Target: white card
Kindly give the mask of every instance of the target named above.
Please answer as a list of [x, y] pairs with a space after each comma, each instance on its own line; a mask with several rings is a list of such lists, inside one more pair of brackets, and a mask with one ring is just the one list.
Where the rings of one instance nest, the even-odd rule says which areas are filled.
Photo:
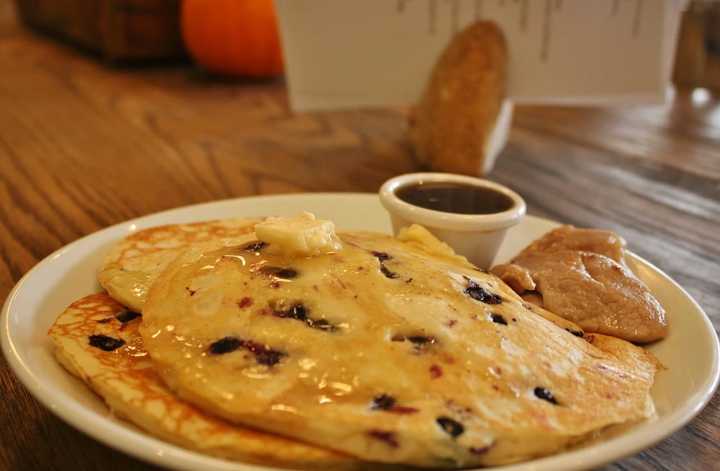
[[668, 86], [680, 15], [685, 0], [313, 0], [276, 0], [284, 51], [291, 104], [297, 110], [403, 105], [415, 103], [422, 92], [435, 61], [453, 34], [477, 19], [489, 19], [498, 23], [506, 36], [509, 48], [509, 72], [508, 95], [516, 103], [604, 104], [662, 102]]

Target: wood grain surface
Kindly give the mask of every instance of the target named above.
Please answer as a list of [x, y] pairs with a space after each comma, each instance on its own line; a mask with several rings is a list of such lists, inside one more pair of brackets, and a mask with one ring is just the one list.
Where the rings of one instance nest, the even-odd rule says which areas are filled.
[[[400, 110], [376, 110], [295, 115], [289, 111], [283, 81], [247, 82], [213, 80], [189, 66], [112, 69], [68, 47], [36, 36], [16, 24], [9, 2], [0, 0], [0, 302], [25, 272], [51, 252], [80, 237], [123, 220], [182, 205], [248, 195], [291, 192], [346, 191], [375, 192], [383, 180], [400, 173], [418, 170], [405, 138], [405, 114]], [[613, 109], [518, 107], [509, 143], [490, 177], [517, 190], [527, 199], [530, 213], [582, 226], [607, 227], [626, 236], [631, 249], [660, 267], [687, 289], [712, 318], [717, 329], [720, 324], [720, 102], [712, 93], [682, 91], [666, 106]], [[76, 432], [37, 403], [14, 377], [4, 360], [0, 360], [0, 393], [4, 401], [0, 421], [0, 469], [23, 470], [153, 469]], [[720, 459], [720, 401], [717, 397], [691, 424], [651, 449], [607, 467], [619, 470], [717, 470]]]

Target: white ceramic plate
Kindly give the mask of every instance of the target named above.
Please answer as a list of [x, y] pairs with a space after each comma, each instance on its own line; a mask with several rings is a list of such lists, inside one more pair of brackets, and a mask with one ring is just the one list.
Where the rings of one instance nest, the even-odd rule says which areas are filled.
[[[54, 361], [46, 333], [55, 318], [74, 300], [99, 290], [95, 275], [105, 252], [116, 241], [132, 232], [156, 225], [243, 216], [290, 215], [307, 209], [321, 217], [334, 220], [340, 228], [390, 232], [389, 220], [376, 195], [343, 193], [289, 195], [235, 199], [171, 210], [113, 226], [72, 243], [49, 256], [26, 274], [10, 294], [4, 306], [2, 322], [2, 346], [5, 356], [19, 378], [35, 397], [65, 421], [107, 445], [144, 460], [176, 469], [233, 470], [259, 470], [268, 468], [225, 461], [183, 449], [147, 435], [134, 426], [113, 417], [103, 403], [81, 382], [70, 375]], [[686, 424], [704, 407], [711, 397], [718, 383], [718, 340], [711, 323], [696, 302], [678, 285], [654, 266], [634, 255], [629, 258], [638, 276], [645, 281], [668, 312], [671, 326], [670, 335], [650, 348], [668, 369], [660, 372], [652, 392], [659, 415], [653, 422], [640, 424], [616, 437], [579, 449], [524, 463], [498, 468], [507, 471], [575, 470], [595, 467], [647, 448]], [[533, 240], [555, 226], [554, 222], [529, 216], [510, 231], [498, 257], [499, 261], [507, 259]]]

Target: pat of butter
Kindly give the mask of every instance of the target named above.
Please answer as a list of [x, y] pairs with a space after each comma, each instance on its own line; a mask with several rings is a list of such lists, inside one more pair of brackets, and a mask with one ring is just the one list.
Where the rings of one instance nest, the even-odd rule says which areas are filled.
[[337, 252], [343, 248], [335, 233], [334, 223], [330, 221], [317, 219], [313, 214], [305, 212], [300, 215], [293, 217], [270, 217], [255, 226], [256, 235], [260, 240], [269, 244], [269, 249], [293, 255], [300, 255], [309, 256]]

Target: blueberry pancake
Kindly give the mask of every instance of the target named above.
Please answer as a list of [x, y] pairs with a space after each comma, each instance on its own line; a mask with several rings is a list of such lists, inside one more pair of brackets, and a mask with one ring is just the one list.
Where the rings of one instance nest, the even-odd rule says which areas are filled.
[[59, 362], [70, 372], [81, 379], [102, 397], [115, 414], [134, 423], [143, 429], [170, 442], [213, 455], [247, 462], [307, 469], [346, 469], [355, 467], [358, 462], [344, 455], [261, 432], [233, 425], [209, 415], [191, 405], [176, 398], [164, 385], [154, 370], [143, 347], [138, 328], [142, 318], [140, 314], [126, 309], [105, 294], [94, 294], [76, 301], [57, 318], [49, 333], [55, 348], [54, 353]]
[[348, 453], [366, 460], [426, 466], [468, 466], [510, 463], [556, 452], [610, 425], [635, 422], [654, 414], [649, 392], [657, 366], [651, 355], [627, 342], [598, 335], [583, 338], [582, 331], [562, 328], [535, 312], [501, 280], [453, 256], [420, 227], [397, 238], [374, 233], [357, 232], [333, 233], [332, 223], [305, 217], [296, 219], [269, 219], [255, 227], [256, 241], [201, 254], [196, 252], [182, 255], [161, 274], [149, 292], [140, 332], [158, 373], [178, 396], [224, 419]]
[[253, 227], [258, 219], [228, 219], [188, 224], [183, 224], [160, 226], [136, 232], [125, 238], [112, 248], [106, 257], [98, 275], [99, 282], [115, 300], [136, 311], [141, 311], [150, 285], [162, 270], [182, 252], [190, 247], [201, 249], [219, 248], [225, 245], [235, 245], [254, 238]]

